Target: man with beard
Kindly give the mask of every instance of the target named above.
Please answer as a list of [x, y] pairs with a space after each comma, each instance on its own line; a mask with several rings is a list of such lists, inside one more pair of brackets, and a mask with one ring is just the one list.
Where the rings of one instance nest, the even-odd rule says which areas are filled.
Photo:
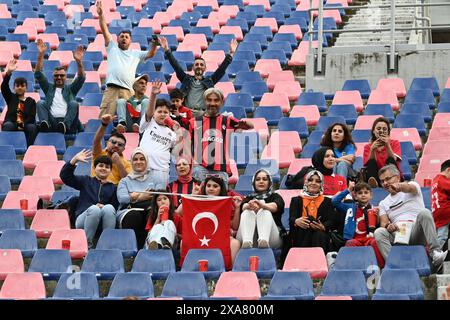
[[108, 29], [104, 15], [101, 1], [97, 1], [96, 5], [99, 18], [99, 23], [105, 42], [106, 49], [108, 54], [107, 59], [108, 68], [107, 73], [106, 84], [107, 88], [104, 92], [100, 108], [101, 109], [99, 118], [106, 114], [115, 115], [117, 107], [117, 100], [122, 99], [127, 100], [131, 98], [134, 93], [133, 87], [136, 69], [139, 63], [144, 61], [154, 56], [157, 48], [157, 43], [152, 40], [152, 46], [148, 52], [144, 51], [134, 50], [129, 49], [132, 41], [131, 33], [128, 29], [120, 32], [116, 43], [112, 41], [112, 36]]
[[204, 74], [206, 70], [206, 63], [204, 59], [200, 58], [195, 58], [193, 68], [194, 76], [189, 75], [183, 71], [171, 52], [170, 52], [167, 40], [163, 37], [159, 37], [158, 39], [161, 46], [165, 52], [165, 56], [173, 67], [179, 80], [180, 80], [181, 84], [180, 90], [185, 94], [185, 105], [189, 108], [193, 110], [194, 117], [202, 115], [205, 110], [205, 102], [202, 94], [209, 88], [212, 88], [224, 75], [227, 68], [232, 61], [232, 58], [237, 48], [238, 44], [234, 38], [230, 45], [230, 53], [226, 55], [224, 60], [214, 73], [212, 75], [205, 77]]
[[66, 85], [66, 72], [64, 67], [55, 67], [53, 74], [53, 83], [49, 83], [46, 77], [42, 71], [44, 55], [47, 49], [46, 45], [41, 39], [37, 39], [37, 44], [38, 56], [35, 71], [35, 77], [45, 95], [45, 99], [38, 102], [36, 107], [39, 120], [40, 120], [39, 130], [42, 132], [52, 131], [50, 132], [59, 132], [64, 134], [69, 133], [76, 133], [82, 130], [82, 126], [78, 118], [78, 104], [75, 99], [77, 94], [81, 88], [85, 81], [85, 74], [82, 62], [84, 54], [84, 48], [79, 45], [73, 55], [78, 67], [77, 76], [70, 85]]

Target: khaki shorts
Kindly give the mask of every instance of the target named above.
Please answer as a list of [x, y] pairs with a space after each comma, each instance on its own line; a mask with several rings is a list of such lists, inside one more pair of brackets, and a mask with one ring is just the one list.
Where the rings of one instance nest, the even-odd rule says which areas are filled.
[[134, 94], [130, 90], [121, 88], [111, 87], [107, 87], [103, 94], [102, 102], [101, 102], [99, 118], [106, 114], [116, 115], [117, 106], [117, 99], [123, 99], [127, 100]]

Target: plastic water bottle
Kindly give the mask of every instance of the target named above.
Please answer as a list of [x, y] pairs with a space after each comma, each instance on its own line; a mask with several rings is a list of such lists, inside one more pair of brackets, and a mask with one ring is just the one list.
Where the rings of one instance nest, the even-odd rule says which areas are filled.
[[329, 271], [330, 269], [331, 271], [334, 267], [335, 261], [337, 256], [337, 252], [329, 252], [328, 254], [327, 252], [326, 258]]

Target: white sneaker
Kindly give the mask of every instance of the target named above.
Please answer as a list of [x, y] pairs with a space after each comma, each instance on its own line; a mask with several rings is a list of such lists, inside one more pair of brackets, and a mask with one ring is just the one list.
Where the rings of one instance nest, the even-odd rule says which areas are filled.
[[447, 255], [448, 251], [436, 250], [434, 250], [432, 256], [432, 264], [436, 267], [440, 267], [443, 263]]
[[250, 241], [244, 241], [242, 245], [242, 249], [246, 249], [251, 248], [253, 247], [253, 243]]
[[259, 240], [258, 241], [258, 248], [269, 248], [269, 244], [267, 240], [261, 239]]

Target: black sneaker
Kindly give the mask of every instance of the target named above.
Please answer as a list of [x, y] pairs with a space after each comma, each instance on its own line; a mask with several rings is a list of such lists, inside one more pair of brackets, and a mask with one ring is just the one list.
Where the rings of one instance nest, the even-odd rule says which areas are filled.
[[172, 246], [170, 242], [164, 237], [161, 238], [162, 248], [165, 249], [172, 249]]
[[48, 132], [49, 128], [49, 124], [45, 121], [41, 121], [40, 125], [39, 126], [39, 131], [42, 132]]
[[67, 133], [66, 132], [66, 124], [65, 126], [64, 122], [60, 122], [56, 125], [56, 129], [58, 133], [59, 132], [63, 134]]

